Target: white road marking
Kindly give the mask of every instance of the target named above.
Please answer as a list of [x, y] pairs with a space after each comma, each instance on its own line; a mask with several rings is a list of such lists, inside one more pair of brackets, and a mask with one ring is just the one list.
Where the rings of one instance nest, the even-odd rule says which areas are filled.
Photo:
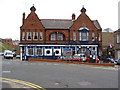
[[60, 65], [58, 64], [53, 64], [56, 65]]
[[118, 69], [119, 68], [109, 67], [91, 67], [94, 68], [102, 69], [109, 70], [113, 70], [117, 71]]
[[2, 71], [2, 73], [11, 73], [11, 71]]
[[87, 81], [81, 81], [83, 82], [78, 82], [78, 84], [84, 86], [91, 85], [91, 83]]
[[55, 83], [55, 85], [59, 85], [59, 83]]

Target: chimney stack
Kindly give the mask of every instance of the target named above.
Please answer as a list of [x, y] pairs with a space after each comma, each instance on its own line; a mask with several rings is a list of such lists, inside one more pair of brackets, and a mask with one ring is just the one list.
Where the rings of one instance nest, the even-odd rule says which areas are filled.
[[25, 17], [25, 13], [23, 13], [23, 20], [22, 21], [24, 25]]
[[76, 16], [74, 12], [72, 15], [72, 20], [76, 20], [75, 19]]

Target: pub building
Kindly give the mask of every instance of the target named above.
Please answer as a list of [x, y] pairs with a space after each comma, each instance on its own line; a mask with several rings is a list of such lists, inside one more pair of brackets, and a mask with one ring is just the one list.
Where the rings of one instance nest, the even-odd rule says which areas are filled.
[[81, 13], [76, 19], [76, 15], [73, 13], [71, 19], [39, 19], [39, 18], [35, 11], [36, 11], [35, 5], [30, 8], [30, 14], [26, 17], [24, 12], [23, 15], [22, 21], [22, 25], [20, 28], [20, 45], [19, 43], [20, 49], [20, 54], [21, 60], [27, 60], [30, 58], [38, 58], [53, 59], [57, 59], [58, 57], [65, 56], [72, 56], [80, 54], [84, 54], [86, 56], [92, 55], [96, 57], [98, 57], [99, 56], [101, 52], [102, 38], [102, 29], [98, 21], [99, 20], [92, 20], [88, 17], [86, 13], [86, 10], [83, 6], [81, 10], [80, 9]]

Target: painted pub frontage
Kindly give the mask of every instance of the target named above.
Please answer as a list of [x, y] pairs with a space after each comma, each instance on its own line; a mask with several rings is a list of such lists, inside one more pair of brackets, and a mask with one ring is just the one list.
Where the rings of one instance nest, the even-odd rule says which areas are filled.
[[102, 43], [102, 29], [98, 21], [99, 20], [92, 20], [88, 17], [86, 13], [86, 9], [84, 7], [81, 9], [81, 13], [76, 20], [76, 16], [73, 12], [71, 19], [39, 19], [39, 18], [35, 11], [36, 11], [36, 9], [33, 5], [30, 9], [31, 10], [30, 14], [26, 17], [24, 12], [23, 15], [22, 21], [22, 25], [20, 28], [20, 45], [19, 43], [20, 49], [20, 54], [21, 60], [27, 60], [30, 58], [39, 58], [52, 59], [56, 59], [62, 56], [72, 56], [80, 54], [84, 54], [86, 56], [92, 55], [96, 57], [99, 57], [101, 53]]

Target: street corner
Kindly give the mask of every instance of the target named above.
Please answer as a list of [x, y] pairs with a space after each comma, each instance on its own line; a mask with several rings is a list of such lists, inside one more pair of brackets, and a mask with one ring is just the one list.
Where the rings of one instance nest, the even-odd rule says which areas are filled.
[[35, 84], [28, 82], [14, 79], [4, 78], [0, 78], [0, 82], [2, 83], [2, 90], [5, 90], [11, 88], [9, 89], [14, 89], [18, 88], [22, 90], [24, 89], [25, 90], [45, 90], [45, 89]]

